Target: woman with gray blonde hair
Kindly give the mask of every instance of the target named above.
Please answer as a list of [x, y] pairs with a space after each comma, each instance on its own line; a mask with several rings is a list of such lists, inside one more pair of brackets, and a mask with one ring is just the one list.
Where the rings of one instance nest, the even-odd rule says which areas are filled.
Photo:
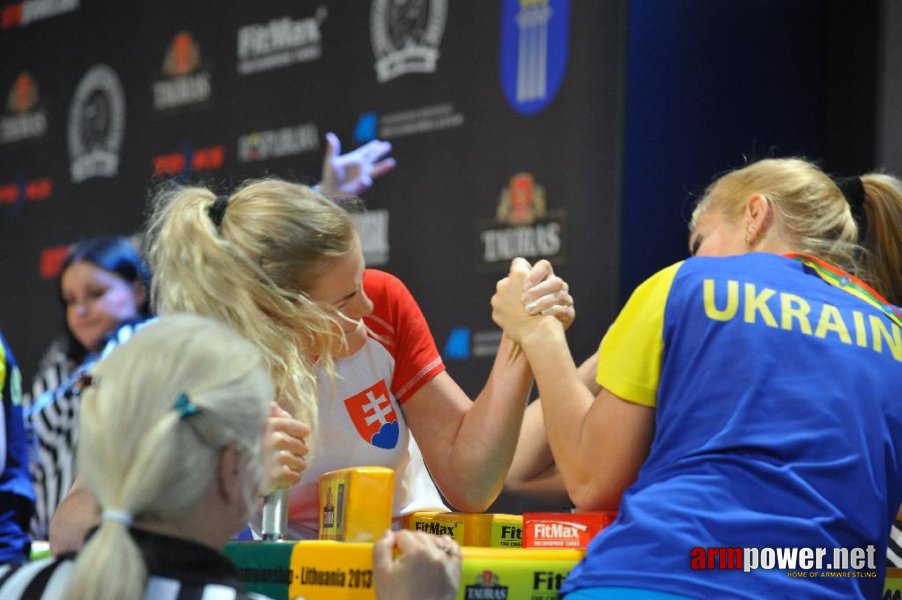
[[[813, 164], [799, 159], [765, 159], [720, 176], [708, 189], [692, 214], [689, 248], [693, 257], [661, 270], [637, 288], [600, 343], [595, 390], [581, 381], [558, 322], [528, 313], [519, 295], [529, 265], [517, 258], [493, 299], [493, 319], [523, 347], [537, 378], [548, 442], [565, 485], [578, 510], [619, 510], [619, 517], [589, 544], [586, 558], [570, 573], [560, 592], [568, 598], [866, 598], [881, 596], [890, 528], [902, 500], [902, 313], [897, 305], [902, 297], [902, 183], [892, 176], [876, 174], [834, 181]], [[851, 552], [868, 558], [851, 566], [841, 558]], [[799, 551], [787, 559], [771, 560], [779, 550]], [[648, 556], [655, 556], [655, 571], [646, 569]]]
[[260, 441], [274, 389], [258, 350], [222, 324], [194, 315], [172, 315], [146, 326], [92, 369], [82, 395], [79, 456], [80, 477], [101, 507], [101, 522], [78, 555], [30, 563], [0, 573], [0, 598], [20, 597], [82, 599], [177, 598], [180, 593], [201, 596], [204, 588], [241, 589], [233, 567], [218, 551], [245, 522], [253, 508], [261, 477]]

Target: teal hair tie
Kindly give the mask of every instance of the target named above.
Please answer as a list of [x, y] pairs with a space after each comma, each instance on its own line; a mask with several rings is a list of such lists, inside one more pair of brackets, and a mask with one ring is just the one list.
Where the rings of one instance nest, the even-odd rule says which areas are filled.
[[184, 420], [189, 417], [198, 413], [199, 409], [197, 405], [193, 404], [185, 393], [181, 393], [172, 408], [179, 413], [180, 420]]

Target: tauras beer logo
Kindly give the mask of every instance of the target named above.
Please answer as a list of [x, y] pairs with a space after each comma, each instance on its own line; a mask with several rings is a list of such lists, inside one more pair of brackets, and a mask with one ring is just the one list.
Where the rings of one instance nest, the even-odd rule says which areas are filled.
[[439, 47], [444, 31], [447, 14], [447, 0], [374, 0], [371, 12], [371, 38], [376, 61], [375, 66], [378, 82], [383, 83], [407, 73], [431, 73], [435, 71], [439, 55]]
[[207, 70], [200, 71], [201, 62], [200, 51], [197, 43], [190, 32], [182, 31], [175, 35], [166, 52], [162, 70], [165, 77], [153, 83], [154, 108], [160, 111], [207, 102], [211, 94], [211, 76]]
[[563, 239], [566, 214], [561, 211], [551, 212], [547, 211], [547, 201], [545, 188], [537, 183], [530, 173], [519, 173], [510, 178], [509, 185], [502, 190], [497, 207], [495, 221], [482, 225], [480, 233], [482, 263], [507, 268], [507, 263], [515, 257], [534, 258], [563, 259]]
[[47, 127], [46, 111], [39, 104], [38, 88], [30, 74], [23, 71], [16, 79], [8, 96], [6, 104], [7, 114], [0, 118], [0, 144], [8, 144], [40, 137], [46, 133]]
[[71, 158], [71, 175], [73, 182], [77, 183], [93, 177], [114, 177], [118, 171], [119, 153], [124, 137], [125, 121], [125, 97], [119, 78], [113, 69], [106, 65], [101, 64], [93, 67], [85, 74], [77, 87], [70, 109], [68, 128], [68, 139]]
[[508, 587], [500, 584], [499, 577], [490, 570], [484, 570], [478, 576], [475, 584], [466, 586], [464, 596], [465, 600], [506, 600], [508, 597]]

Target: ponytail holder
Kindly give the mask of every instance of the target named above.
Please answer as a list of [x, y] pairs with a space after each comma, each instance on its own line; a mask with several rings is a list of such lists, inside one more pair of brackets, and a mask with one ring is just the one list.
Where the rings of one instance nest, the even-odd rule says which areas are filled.
[[841, 191], [850, 207], [853, 218], [858, 226], [859, 232], [858, 240], [860, 244], [865, 240], [867, 232], [867, 217], [864, 208], [865, 193], [863, 183], [859, 176], [838, 178], [834, 180], [837, 186]]
[[117, 510], [104, 510], [101, 515], [101, 521], [108, 521], [120, 523], [126, 527], [130, 527], [133, 523], [133, 519], [132, 515], [125, 511]]
[[218, 230], [221, 226], [225, 212], [229, 202], [229, 196], [223, 195], [219, 195], [208, 209], [208, 214], [211, 220]]
[[172, 407], [179, 415], [179, 419], [184, 420], [198, 413], [200, 408], [189, 400], [188, 396], [184, 393], [181, 393]]

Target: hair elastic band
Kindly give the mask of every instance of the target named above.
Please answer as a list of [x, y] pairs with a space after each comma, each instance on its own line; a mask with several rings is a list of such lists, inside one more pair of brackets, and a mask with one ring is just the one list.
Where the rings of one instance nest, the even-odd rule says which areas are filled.
[[868, 226], [866, 213], [864, 209], [864, 205], [865, 195], [863, 183], [860, 177], [854, 176], [852, 177], [842, 177], [834, 180], [848, 203], [853, 217], [859, 229], [859, 244], [865, 240]]
[[179, 395], [172, 408], [179, 414], [179, 419], [184, 420], [198, 413], [200, 408], [196, 404], [192, 403], [187, 394], [183, 393]]
[[133, 522], [133, 517], [127, 512], [119, 510], [106, 510], [102, 512], [101, 519], [103, 521], [110, 521], [119, 523], [127, 527], [131, 526]]
[[229, 202], [229, 196], [223, 195], [218, 195], [208, 210], [208, 214], [211, 220], [217, 229], [221, 227], [225, 212]]

